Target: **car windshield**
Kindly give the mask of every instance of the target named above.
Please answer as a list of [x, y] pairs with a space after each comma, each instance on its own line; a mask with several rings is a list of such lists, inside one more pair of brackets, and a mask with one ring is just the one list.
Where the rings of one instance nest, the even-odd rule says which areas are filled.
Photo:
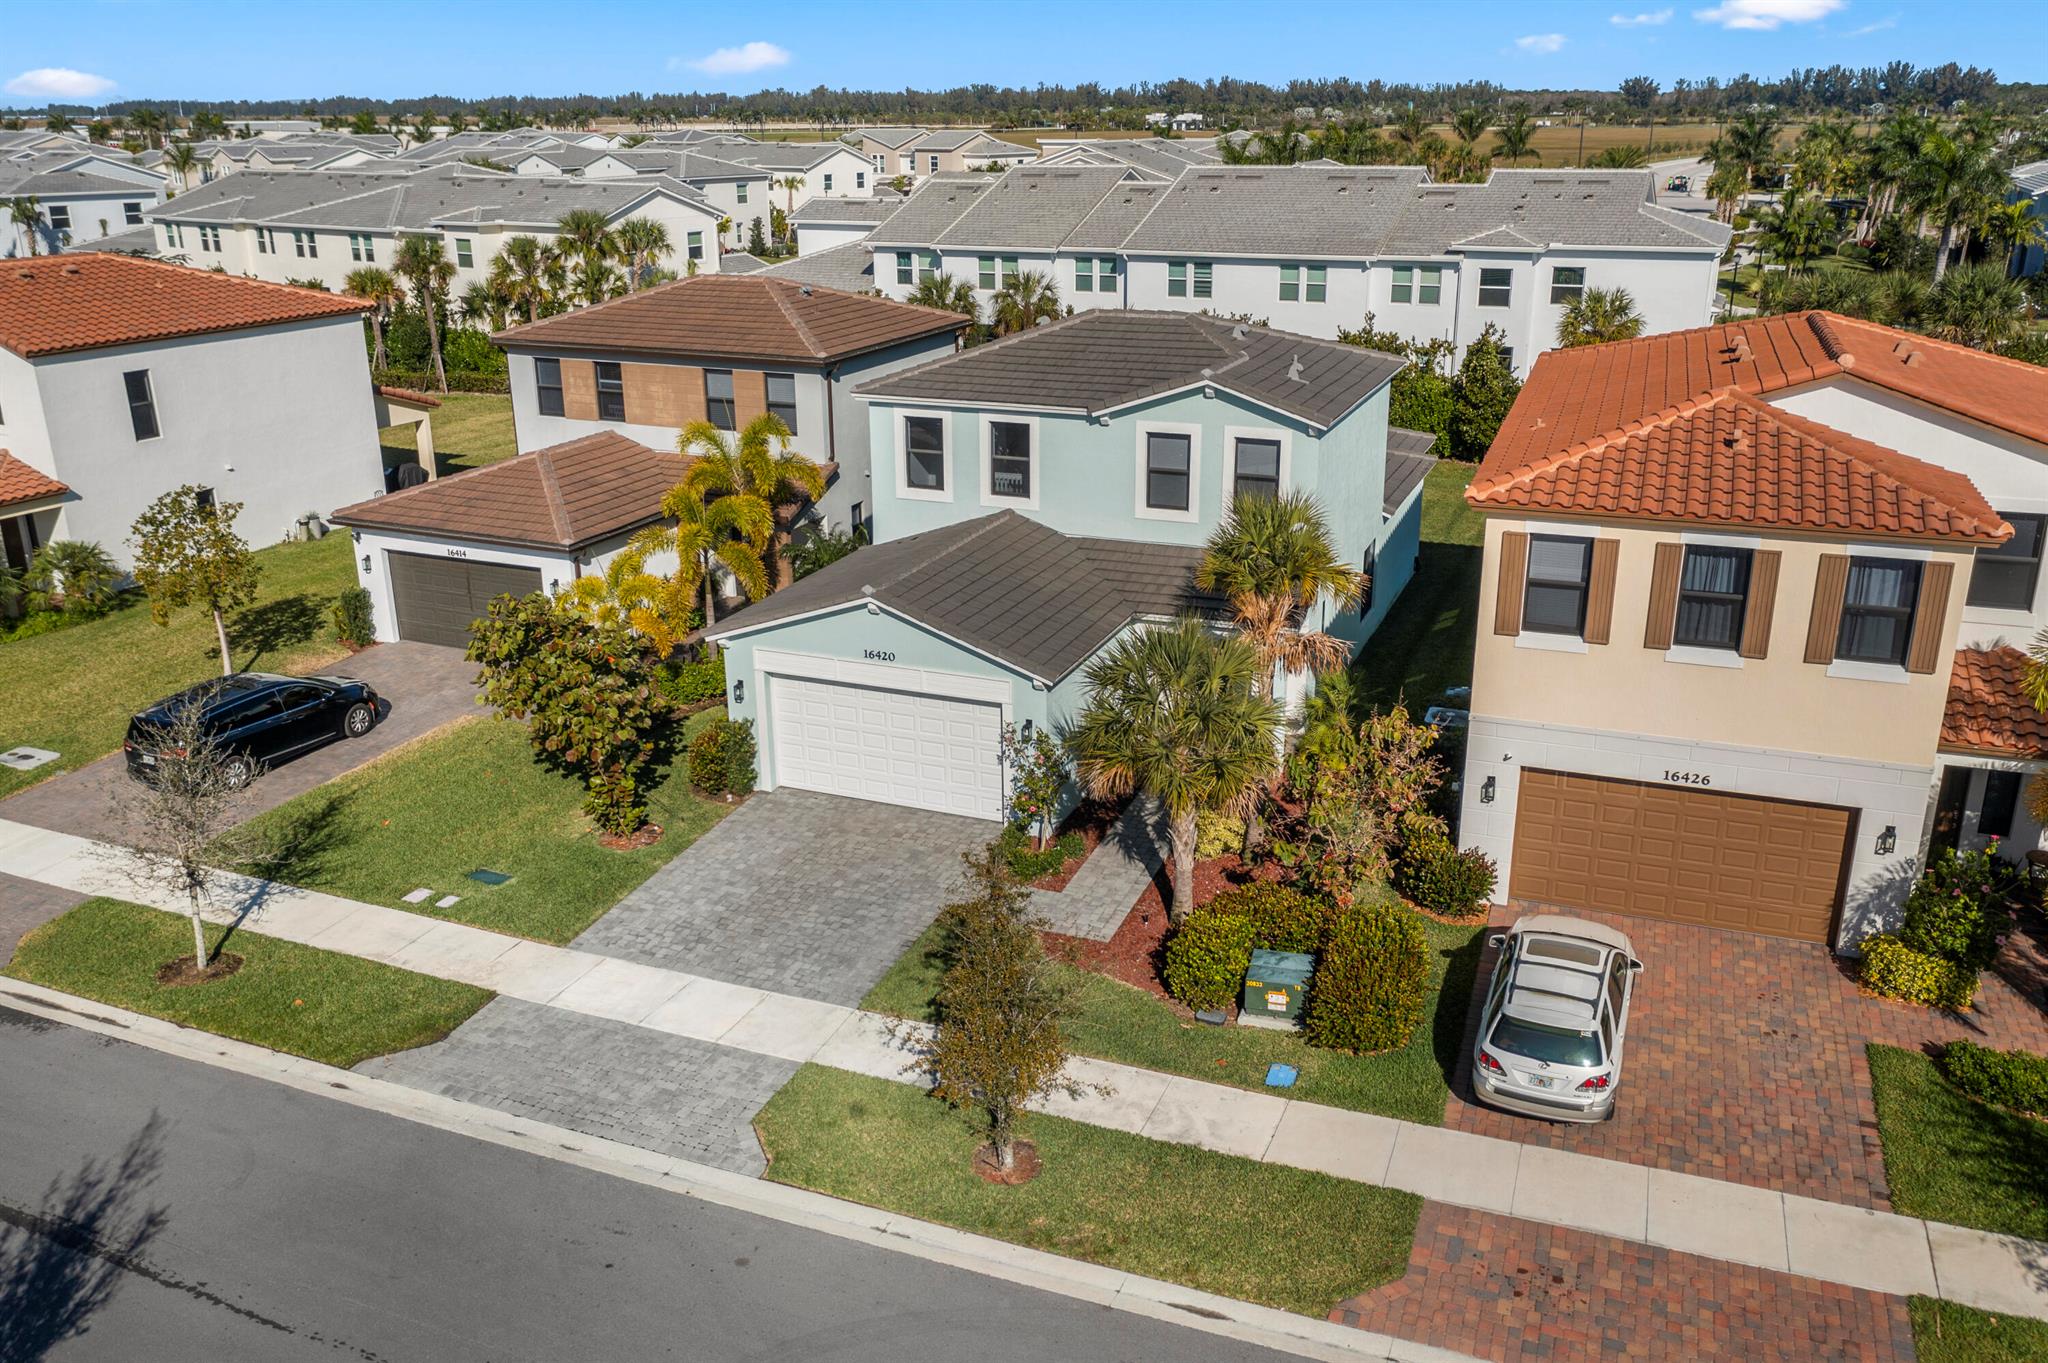
[[1525, 1022], [1503, 1014], [1495, 1026], [1490, 1043], [1494, 1048], [1513, 1055], [1554, 1064], [1594, 1068], [1602, 1063], [1602, 1048], [1598, 1034]]

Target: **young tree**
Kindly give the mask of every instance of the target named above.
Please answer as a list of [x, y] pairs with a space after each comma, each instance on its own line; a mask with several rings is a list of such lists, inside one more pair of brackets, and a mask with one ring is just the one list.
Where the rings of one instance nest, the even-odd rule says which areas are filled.
[[1073, 1011], [1070, 990], [1057, 975], [1039, 937], [1040, 925], [1029, 916], [1030, 895], [1012, 875], [1004, 855], [993, 845], [964, 855], [966, 897], [947, 906], [939, 919], [944, 937], [940, 954], [947, 966], [936, 1001], [937, 1023], [928, 1062], [937, 1079], [935, 1093], [956, 1108], [970, 1112], [986, 1137], [993, 1167], [1007, 1174], [1016, 1167], [1017, 1120], [1030, 1101], [1057, 1092], [1079, 1096], [1084, 1087], [1062, 1077], [1068, 1054], [1063, 1024]]
[[751, 220], [748, 239], [747, 252], [757, 257], [765, 257], [770, 255], [762, 220], [758, 215]]
[[1059, 319], [1063, 310], [1056, 285], [1048, 273], [1021, 271], [1001, 281], [1003, 285], [991, 301], [991, 322], [996, 335], [1005, 336], [1029, 330], [1041, 322]]
[[909, 303], [957, 313], [979, 323], [979, 310], [973, 287], [968, 281], [939, 273], [933, 273], [921, 279], [906, 299]]
[[232, 529], [242, 507], [240, 503], [201, 504], [202, 488], [186, 484], [159, 497], [146, 508], [132, 525], [128, 542], [136, 548], [131, 575], [150, 600], [152, 618], [160, 625], [168, 625], [172, 612], [193, 604], [212, 612], [224, 676], [234, 672], [225, 621], [226, 613], [249, 603], [256, 595], [260, 569], [247, 544]]
[[787, 206], [785, 210], [785, 216], [794, 212], [794, 194], [806, 185], [805, 177], [795, 174], [791, 174], [775, 179], [775, 187], [786, 190]]
[[1450, 432], [1453, 451], [1461, 457], [1477, 458], [1486, 451], [1522, 387], [1509, 368], [1502, 332], [1490, 322], [1468, 348], [1454, 381], [1454, 405]]
[[442, 353], [439, 312], [444, 295], [456, 272], [439, 238], [420, 234], [407, 234], [400, 238], [394, 261], [395, 272], [407, 282], [426, 323], [431, 356], [439, 392], [447, 392], [446, 372]]
[[1034, 850], [1043, 850], [1049, 837], [1053, 812], [1068, 780], [1068, 767], [1055, 739], [1041, 727], [1026, 740], [1014, 725], [1004, 724], [1001, 735], [1001, 755], [1010, 775], [1010, 814], [1013, 822], [1020, 822], [1032, 833]]
[[627, 265], [627, 292], [636, 292], [661, 258], [671, 253], [672, 247], [667, 227], [659, 221], [645, 217], [634, 217], [621, 222], [615, 230], [616, 247]]

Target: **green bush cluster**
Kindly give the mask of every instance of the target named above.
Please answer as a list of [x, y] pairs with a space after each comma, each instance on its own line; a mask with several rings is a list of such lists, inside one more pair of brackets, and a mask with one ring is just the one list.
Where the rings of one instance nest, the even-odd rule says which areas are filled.
[[1304, 1029], [1311, 1045], [1371, 1054], [1405, 1046], [1420, 1025], [1427, 1005], [1430, 968], [1427, 940], [1418, 919], [1399, 907], [1377, 902], [1350, 905], [1335, 919], [1315, 968], [1305, 1006]]
[[1940, 851], [1908, 895], [1899, 939], [1916, 951], [1942, 958], [1977, 972], [1993, 962], [2014, 919], [2008, 898], [2019, 878], [2016, 868], [1998, 858], [1993, 846], [1964, 853], [1948, 847]]
[[1197, 813], [1197, 836], [1196, 855], [1198, 860], [1211, 860], [1240, 852], [1243, 846], [1244, 820], [1228, 814], [1204, 810]]
[[[419, 369], [394, 366], [373, 371], [373, 380], [377, 385], [431, 393], [437, 388], [437, 379], [431, 368]], [[450, 370], [447, 375], [448, 390], [452, 392], [504, 394], [509, 393], [509, 379], [504, 373], [482, 374]]]
[[1937, 1058], [1942, 1073], [1961, 1091], [1981, 1101], [2027, 1114], [2048, 1117], [2048, 1057], [2022, 1051], [1987, 1048], [1964, 1039], [1947, 1044]]
[[673, 658], [662, 666], [659, 685], [666, 696], [678, 705], [691, 705], [724, 696], [726, 684], [724, 655], [721, 651], [703, 659], [689, 660]]
[[1446, 918], [1470, 918], [1483, 914], [1491, 901], [1498, 873], [1491, 859], [1477, 849], [1457, 849], [1438, 820], [1415, 820], [1413, 830], [1405, 833], [1394, 861], [1392, 880], [1395, 888], [1407, 900]]
[[1907, 946], [1896, 934], [1879, 934], [1863, 942], [1862, 983], [1876, 993], [1909, 1002], [1950, 1009], [1966, 1009], [1972, 1004], [1977, 984], [1977, 970]]
[[374, 641], [371, 595], [367, 589], [358, 586], [345, 589], [338, 597], [331, 613], [337, 637], [344, 643], [359, 647], [367, 645]]
[[1027, 883], [1060, 870], [1069, 859], [1080, 857], [1086, 850], [1085, 838], [1080, 832], [1071, 831], [1049, 841], [1044, 849], [1034, 849], [1029, 831], [1016, 824], [1008, 824], [997, 837], [997, 845], [1013, 875], [1020, 881]]
[[757, 778], [757, 756], [752, 721], [720, 718], [707, 725], [692, 741], [688, 751], [688, 769], [692, 783], [709, 795], [744, 795], [752, 792]]
[[1193, 1009], [1218, 1009], [1237, 1000], [1254, 947], [1313, 954], [1323, 950], [1334, 910], [1331, 902], [1287, 885], [1259, 882], [1221, 893], [1187, 918], [1166, 943], [1164, 981], [1171, 995]]

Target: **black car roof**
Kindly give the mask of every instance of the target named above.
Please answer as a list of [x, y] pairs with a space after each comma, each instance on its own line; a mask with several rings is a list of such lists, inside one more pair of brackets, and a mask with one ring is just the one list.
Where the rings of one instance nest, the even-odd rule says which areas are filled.
[[134, 719], [158, 723], [168, 717], [167, 710], [174, 704], [204, 697], [207, 711], [213, 711], [282, 685], [306, 682], [332, 687], [335, 683], [321, 678], [294, 677], [280, 674], [245, 672], [212, 679], [166, 697], [137, 713]]

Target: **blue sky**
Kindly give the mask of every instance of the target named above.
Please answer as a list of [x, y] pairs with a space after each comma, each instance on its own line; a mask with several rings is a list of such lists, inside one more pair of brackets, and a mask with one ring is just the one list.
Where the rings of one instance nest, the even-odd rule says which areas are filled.
[[1511, 86], [1611, 88], [1626, 76], [1777, 75], [1797, 66], [1876, 65], [1894, 59], [1993, 67], [2005, 80], [2048, 80], [2038, 0], [1620, 0], [1467, 0], [1458, 4], [1397, 2], [1142, 0], [928, 3], [888, 0], [754, 4], [589, 0], [574, 6], [513, 0], [405, 4], [366, 0], [335, 6], [225, 0], [77, 0], [57, 5], [16, 1], [0, 34], [0, 103], [32, 105], [63, 93], [80, 102], [137, 97], [291, 99], [342, 94], [389, 98], [438, 93], [467, 98], [504, 94], [836, 87], [882, 89], [967, 84], [1105, 83], [1223, 75], [1274, 82], [1301, 75], [1428, 82], [1486, 78]]

